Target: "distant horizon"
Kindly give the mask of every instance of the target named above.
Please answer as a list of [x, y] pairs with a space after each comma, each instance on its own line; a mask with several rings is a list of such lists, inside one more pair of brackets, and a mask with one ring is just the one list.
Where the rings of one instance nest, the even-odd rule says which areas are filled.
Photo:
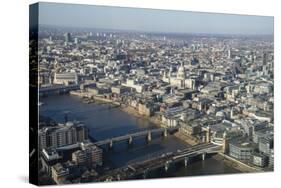
[[119, 29], [110, 29], [104, 28], [86, 27], [77, 27], [73, 26], [55, 25], [39, 24], [39, 28], [40, 27], [44, 26], [42, 27], [57, 28], [73, 30], [75, 29], [82, 30], [100, 30], [100, 32], [105, 32], [112, 33], [116, 32], [117, 33], [131, 33], [136, 32], [134, 33], [153, 34], [161, 34], [166, 35], [164, 34], [171, 35], [169, 34], [188, 35], [216, 35], [235, 36], [253, 36], [251, 37], [258, 36], [267, 36], [274, 37], [274, 34], [242, 34], [236, 33], [238, 34], [224, 33], [210, 33], [188, 32], [170, 32], [152, 31], [143, 31], [137, 30]]
[[132, 32], [130, 31], [149, 33], [185, 34], [233, 35], [274, 36], [274, 17], [270, 16], [258, 16], [218, 13], [196, 12], [191, 11], [173, 10], [148, 9], [144, 8], [135, 8], [108, 6], [93, 5], [73, 4], [57, 3], [39, 2], [39, 25], [43, 26], [72, 28], [126, 31]]

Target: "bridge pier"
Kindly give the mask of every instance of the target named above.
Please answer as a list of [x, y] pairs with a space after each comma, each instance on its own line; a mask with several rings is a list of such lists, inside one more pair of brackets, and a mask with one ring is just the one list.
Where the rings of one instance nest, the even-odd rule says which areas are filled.
[[98, 141], [94, 143], [95, 145], [100, 146], [105, 146], [106, 149], [111, 149], [113, 146], [113, 142], [117, 143], [122, 142], [126, 142], [130, 145], [133, 144], [133, 139], [137, 137], [141, 137], [143, 138], [148, 142], [152, 141], [152, 134], [156, 133], [161, 135], [164, 137], [168, 137], [169, 131], [175, 130], [175, 128], [160, 128], [158, 129], [146, 130], [134, 133], [116, 137]]
[[203, 154], [202, 152], [202, 159], [204, 162], [206, 155], [205, 151]]
[[148, 131], [147, 136], [147, 141], [150, 142], [152, 138], [151, 135], [151, 131]]
[[222, 147], [222, 151], [225, 155], [228, 151], [228, 142], [226, 132], [224, 132], [223, 137], [223, 143]]
[[202, 137], [202, 143], [205, 143], [206, 142], [206, 138], [204, 134]]
[[148, 172], [148, 170], [144, 170], [142, 175], [143, 179], [146, 179]]
[[109, 149], [112, 149], [113, 147], [113, 140], [110, 140], [109, 146], [108, 144]]
[[163, 132], [163, 136], [166, 137], [168, 136], [167, 129], [165, 128]]
[[210, 127], [208, 126], [206, 130], [206, 143], [210, 143], [211, 135]]
[[184, 158], [184, 164], [186, 168], [188, 166], [189, 158], [187, 157]]
[[130, 135], [128, 142], [129, 145], [131, 145], [133, 141], [132, 135], [131, 137]]
[[165, 164], [165, 171], [167, 172], [169, 168], [169, 164], [168, 160]]
[[117, 174], [117, 178], [116, 176], [117, 181], [120, 181], [121, 180], [120, 175], [121, 174]]

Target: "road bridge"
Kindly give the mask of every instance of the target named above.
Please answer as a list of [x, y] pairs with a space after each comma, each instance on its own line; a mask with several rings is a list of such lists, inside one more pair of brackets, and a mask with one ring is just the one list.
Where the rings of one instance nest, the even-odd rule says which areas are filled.
[[71, 85], [67, 85], [69, 86], [61, 85], [55, 85], [48, 87], [43, 87], [39, 88], [39, 95], [42, 96], [54, 95], [58, 94], [62, 94], [67, 93], [71, 91], [80, 89], [79, 85], [78, 84], [75, 84]]
[[128, 144], [132, 144], [133, 140], [134, 139], [138, 137], [146, 137], [146, 138], [149, 143], [152, 139], [152, 134], [158, 133], [162, 134], [163, 137], [167, 137], [167, 136], [175, 131], [178, 131], [178, 127], [173, 127], [169, 128], [162, 128], [146, 130], [128, 134], [111, 138], [95, 142], [94, 145], [98, 146], [102, 146], [106, 145], [110, 148], [112, 148], [114, 143], [125, 141], [129, 142], [128, 143]]

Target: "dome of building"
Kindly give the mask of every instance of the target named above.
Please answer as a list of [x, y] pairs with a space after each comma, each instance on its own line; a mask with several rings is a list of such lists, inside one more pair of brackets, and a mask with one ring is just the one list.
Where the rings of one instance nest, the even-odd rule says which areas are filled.
[[218, 111], [216, 114], [217, 117], [225, 117], [225, 113], [222, 111]]
[[69, 121], [66, 123], [67, 124], [65, 125], [70, 127], [74, 125], [74, 123]]
[[181, 65], [178, 70], [177, 74], [177, 78], [180, 79], [185, 79], [185, 69], [183, 63], [181, 63]]

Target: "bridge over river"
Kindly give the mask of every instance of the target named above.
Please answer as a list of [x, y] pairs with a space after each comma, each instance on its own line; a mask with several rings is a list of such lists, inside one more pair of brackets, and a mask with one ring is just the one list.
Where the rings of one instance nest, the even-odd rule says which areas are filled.
[[[132, 133], [129, 133], [125, 135], [118, 136], [111, 138], [90, 143], [92, 144], [100, 147], [103, 146], [108, 146], [109, 149], [113, 148], [113, 144], [117, 144], [118, 142], [122, 142], [126, 141], [129, 143], [127, 144], [132, 144], [133, 140], [134, 139], [142, 137], [146, 137], [144, 138], [149, 142], [152, 140], [153, 136], [153, 134], [160, 134], [164, 137], [167, 137], [169, 133], [170, 134], [174, 133], [174, 132], [178, 131], [178, 127], [172, 127], [168, 128], [158, 128], [145, 130]], [[81, 144], [79, 141], [79, 143], [68, 145], [62, 146], [58, 148], [56, 148], [57, 151], [68, 150], [78, 148], [82, 145]]]
[[215, 145], [211, 143], [203, 143], [205, 144], [200, 144], [187, 148], [183, 150], [179, 150], [175, 152], [164, 153], [155, 157], [139, 162], [129, 164], [123, 167], [106, 172], [98, 177], [97, 181], [116, 180], [124, 180], [136, 177], [137, 175], [141, 175], [145, 178], [148, 173], [153, 170], [157, 169], [162, 168], [167, 171], [169, 168], [170, 164], [179, 162], [183, 162], [185, 166], [188, 166], [191, 158], [200, 155], [202, 156], [202, 160], [205, 160], [206, 154], [216, 153], [221, 152], [222, 146]]
[[134, 139], [138, 137], [146, 137], [146, 138], [148, 142], [152, 140], [152, 134], [156, 134], [158, 133], [162, 134], [163, 137], [167, 137], [169, 133], [170, 134], [176, 131], [178, 131], [178, 127], [173, 127], [169, 128], [165, 128], [151, 129], [137, 132], [111, 138], [95, 142], [94, 144], [98, 146], [102, 146], [106, 145], [110, 148], [112, 148], [114, 143], [125, 141], [129, 142], [128, 143], [128, 144], [132, 144], [133, 140]]

